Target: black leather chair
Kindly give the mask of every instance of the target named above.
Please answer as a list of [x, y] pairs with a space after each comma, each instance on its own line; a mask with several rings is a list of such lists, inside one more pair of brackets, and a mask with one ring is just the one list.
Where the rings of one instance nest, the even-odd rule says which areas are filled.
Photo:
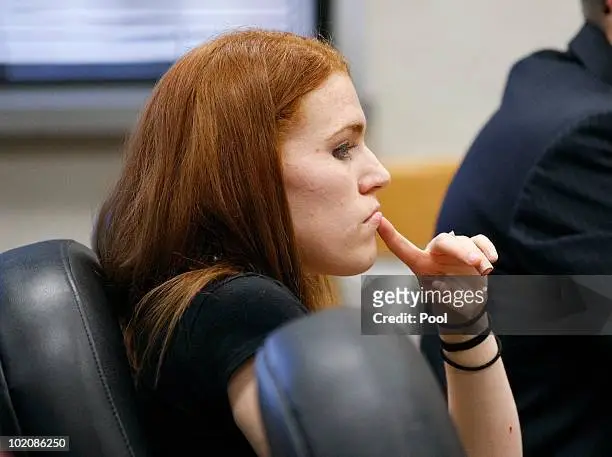
[[[140, 423], [132, 382], [118, 325], [103, 286], [94, 254], [85, 246], [70, 240], [51, 240], [17, 248], [0, 254], [0, 435], [45, 436], [53, 435], [70, 436], [70, 452], [62, 455], [85, 457], [142, 457], [150, 455]], [[281, 328], [271, 336], [258, 354], [256, 364], [262, 411], [273, 457], [362, 457], [463, 457], [461, 447], [446, 411], [446, 406], [427, 365], [412, 343], [405, 337], [366, 337], [360, 335], [360, 315], [358, 310], [340, 309], [310, 316]], [[30, 455], [43, 456], [47, 453], [37, 452]]]
[[[143, 457], [147, 455], [145, 436], [140, 428], [131, 377], [117, 320], [113, 317], [99, 274], [98, 266], [93, 252], [81, 244], [68, 240], [51, 240], [14, 249], [0, 255], [0, 435], [47, 436], [58, 435], [70, 437], [70, 452], [65, 454], [49, 453], [49, 455], [69, 455], [83, 457]], [[35, 451], [36, 456], [46, 454]]]
[[325, 311], [294, 322], [280, 329], [268, 338], [256, 357], [256, 370], [259, 386], [260, 407], [273, 457], [466, 457], [449, 415], [446, 404], [429, 367], [414, 343], [404, 335], [372, 336], [361, 335], [361, 315], [358, 309], [343, 308]]

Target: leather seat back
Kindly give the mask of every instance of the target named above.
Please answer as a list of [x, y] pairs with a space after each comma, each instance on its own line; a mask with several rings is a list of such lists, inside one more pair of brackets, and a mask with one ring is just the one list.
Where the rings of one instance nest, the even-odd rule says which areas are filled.
[[85, 246], [71, 240], [51, 240], [20, 247], [0, 254], [0, 435], [48, 436], [57, 435], [70, 437], [70, 455], [85, 457], [143, 457], [147, 455], [145, 439], [140, 426], [132, 380], [118, 323], [113, 314], [103, 285], [95, 255]]
[[257, 355], [256, 364], [261, 410], [273, 457], [335, 457], [339, 456], [362, 457], [382, 456], [389, 457], [466, 457], [451, 419], [443, 396], [426, 361], [412, 341], [404, 335], [367, 336], [361, 335], [361, 310], [352, 308], [342, 308], [320, 312], [287, 325], [272, 334]]

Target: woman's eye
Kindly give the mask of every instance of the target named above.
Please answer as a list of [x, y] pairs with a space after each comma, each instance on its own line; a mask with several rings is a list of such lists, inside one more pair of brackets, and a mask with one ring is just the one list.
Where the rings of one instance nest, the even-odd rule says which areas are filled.
[[335, 149], [334, 149], [332, 153], [334, 157], [340, 160], [345, 160], [349, 158], [350, 158], [350, 150], [356, 146], [354, 146], [347, 142], [348, 143], [344, 143]]

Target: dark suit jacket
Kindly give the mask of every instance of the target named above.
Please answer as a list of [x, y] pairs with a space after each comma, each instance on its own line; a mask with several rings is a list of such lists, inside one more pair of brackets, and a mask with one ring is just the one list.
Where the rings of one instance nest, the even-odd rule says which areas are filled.
[[[439, 216], [436, 232], [453, 230], [458, 234], [472, 235], [483, 233], [493, 241], [500, 255], [495, 274], [531, 275], [612, 274], [612, 47], [596, 27], [586, 24], [571, 42], [566, 52], [543, 50], [527, 57], [512, 66], [500, 106], [473, 142], [449, 188]], [[518, 405], [527, 457], [584, 457], [612, 455], [612, 375], [607, 375], [612, 359], [611, 337], [593, 337], [502, 336], [504, 361]], [[436, 337], [423, 337], [422, 348], [444, 380]]]

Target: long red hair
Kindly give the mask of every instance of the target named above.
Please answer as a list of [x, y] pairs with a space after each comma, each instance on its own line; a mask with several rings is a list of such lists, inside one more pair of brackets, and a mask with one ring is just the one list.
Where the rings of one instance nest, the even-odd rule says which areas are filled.
[[304, 95], [317, 88], [334, 72], [349, 72], [343, 57], [327, 43], [282, 32], [248, 30], [225, 34], [187, 53], [158, 82], [127, 145], [125, 163], [117, 183], [101, 209], [93, 235], [93, 245], [107, 279], [113, 287], [125, 293], [120, 311], [129, 360], [136, 373], [161, 340], [158, 369], [170, 338], [181, 316], [197, 292], [210, 282], [243, 271], [259, 272], [282, 282], [312, 311], [334, 304], [334, 295], [327, 277], [306, 275], [301, 264], [283, 183], [280, 147], [285, 137], [300, 119], [300, 102]]

